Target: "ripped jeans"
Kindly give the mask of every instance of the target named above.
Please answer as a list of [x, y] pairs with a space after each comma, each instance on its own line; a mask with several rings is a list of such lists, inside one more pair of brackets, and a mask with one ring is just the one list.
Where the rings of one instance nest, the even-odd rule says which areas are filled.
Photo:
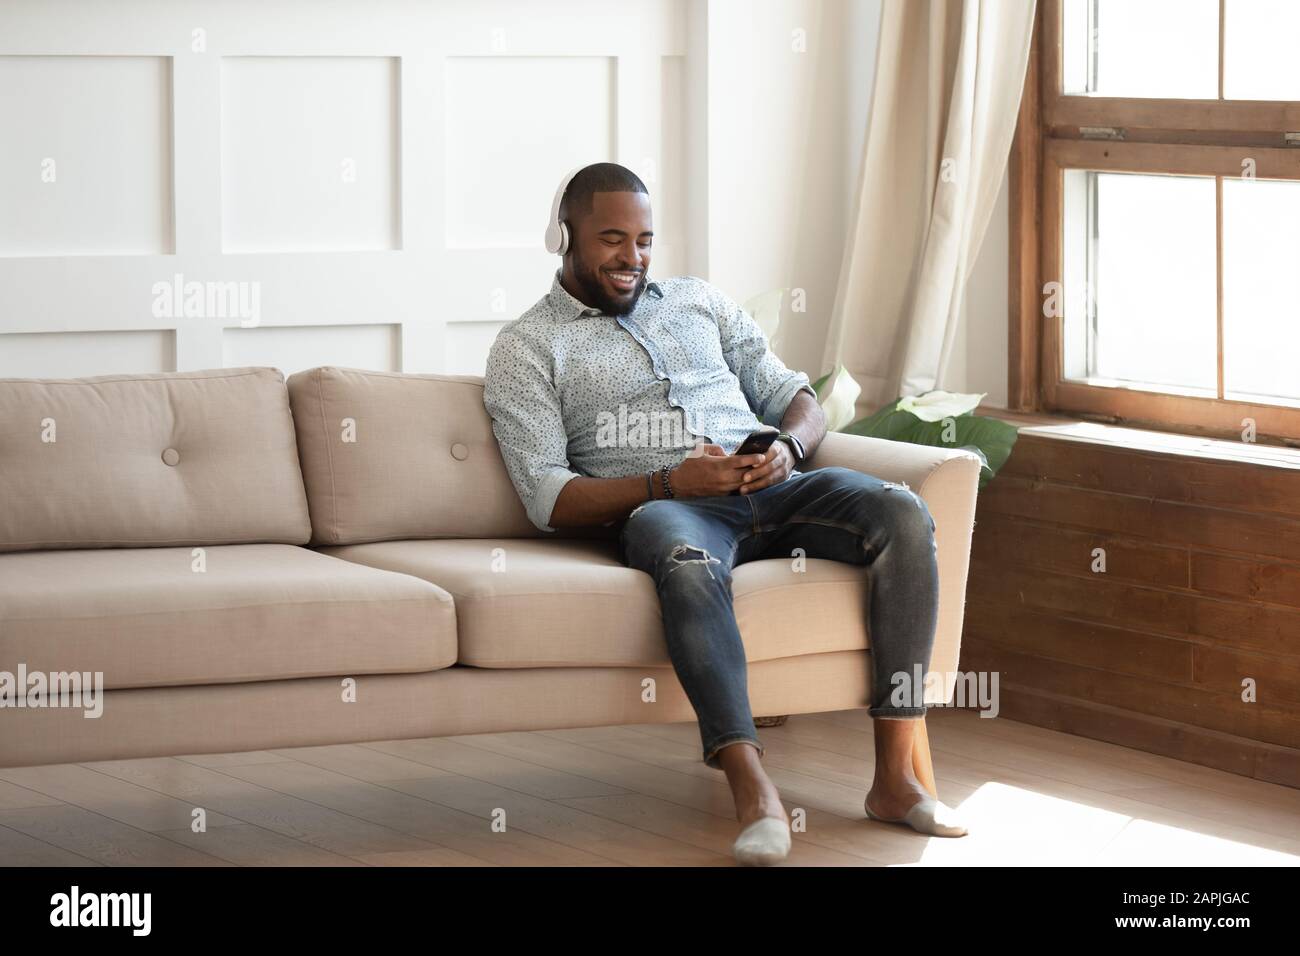
[[761, 558], [793, 559], [797, 547], [807, 556], [871, 566], [868, 622], [872, 668], [870, 714], [873, 718], [913, 719], [925, 716], [925, 706], [897, 706], [891, 702], [894, 673], [928, 672], [937, 623], [938, 575], [934, 521], [924, 501], [909, 488], [844, 467], [829, 466], [789, 476], [786, 480], [750, 494], [650, 500], [639, 506], [623, 521], [618, 542], [622, 563], [652, 575], [660, 600], [666, 643], [675, 672], [697, 714], [706, 766], [722, 769], [716, 752], [733, 743], [748, 742], [763, 755], [766, 749], [756, 734], [747, 691], [747, 660], [733, 611], [731, 583], [733, 566]]

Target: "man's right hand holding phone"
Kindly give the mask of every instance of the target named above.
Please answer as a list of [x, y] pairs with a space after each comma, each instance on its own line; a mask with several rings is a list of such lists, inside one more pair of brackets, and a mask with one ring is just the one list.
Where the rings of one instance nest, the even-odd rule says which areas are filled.
[[719, 445], [702, 443], [695, 446], [684, 460], [670, 472], [670, 480], [675, 497], [692, 497], [738, 494], [745, 483], [745, 474], [769, 461], [777, 430], [767, 429], [751, 434], [738, 448], [736, 454], [730, 455]]

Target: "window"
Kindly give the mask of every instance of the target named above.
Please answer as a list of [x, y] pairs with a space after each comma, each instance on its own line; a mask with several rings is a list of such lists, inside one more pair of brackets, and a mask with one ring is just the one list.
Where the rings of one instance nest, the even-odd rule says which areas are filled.
[[1300, 3], [1295, 0], [1040, 0], [1039, 22], [1012, 160], [1013, 251], [1012, 403], [1020, 407], [1238, 438], [1249, 427], [1260, 440], [1300, 440], [1300, 54]]

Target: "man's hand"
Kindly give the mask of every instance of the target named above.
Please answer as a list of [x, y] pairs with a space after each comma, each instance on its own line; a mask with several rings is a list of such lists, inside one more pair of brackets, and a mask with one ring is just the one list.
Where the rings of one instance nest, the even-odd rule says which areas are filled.
[[766, 454], [762, 457], [763, 463], [744, 473], [740, 490], [742, 495], [757, 491], [774, 484], [782, 482], [788, 478], [795, 464], [793, 452], [784, 441], [774, 441]]
[[695, 497], [727, 495], [741, 487], [744, 475], [769, 460], [764, 454], [740, 455], [728, 455], [719, 445], [702, 443], [695, 446], [683, 461], [671, 470], [670, 479], [675, 497]]

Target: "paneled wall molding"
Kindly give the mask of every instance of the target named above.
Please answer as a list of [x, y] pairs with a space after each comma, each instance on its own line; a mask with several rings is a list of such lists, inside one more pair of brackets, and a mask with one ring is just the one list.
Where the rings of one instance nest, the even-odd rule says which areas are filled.
[[[57, 376], [148, 362], [134, 371], [207, 368], [231, 363], [276, 365], [287, 371], [328, 361], [410, 371], [479, 371], [492, 335], [544, 293], [554, 263], [539, 244], [553, 184], [571, 164], [608, 159], [639, 167], [680, 169], [685, 142], [660, 143], [661, 114], [684, 110], [681, 102], [662, 103], [663, 64], [683, 56], [683, 2], [655, 2], [557, 7], [512, 3], [344, 3], [328, 10], [300, 1], [227, 5], [128, 1], [138, 17], [89, 2], [5, 4], [0, 14], [0, 123], [22, 148], [6, 162], [0, 195], [17, 214], [0, 222], [0, 374]], [[157, 309], [154, 288], [178, 276], [216, 310]], [[104, 128], [76, 131], [91, 124], [75, 84], [93, 79]], [[232, 286], [257, 290], [258, 316], [212, 290]], [[53, 150], [59, 179], [42, 184], [38, 159]], [[670, 226], [659, 251], [663, 265], [675, 272], [674, 237]], [[99, 172], [107, 156], [133, 177], [116, 183]], [[104, 143], [115, 121], [129, 124], [121, 142]], [[147, 347], [135, 332], [157, 330]]]
[[[849, 6], [878, 0], [834, 0], [827, 14], [815, 0], [768, 0], [756, 16], [730, 0], [570, 0], [542, 5], [515, 0], [347, 0], [327, 6], [303, 0], [232, 3], [142, 0], [8, 0], [0, 9], [0, 264], [0, 377], [207, 369], [235, 362], [295, 369], [329, 362], [417, 372], [479, 373], [495, 332], [543, 296], [559, 260], [543, 251], [541, 237], [555, 183], [574, 164], [613, 159], [639, 172], [650, 187], [656, 218], [655, 275], [703, 274], [740, 300], [774, 286], [833, 284], [833, 277], [791, 275], [788, 266], [808, 237], [786, 228], [787, 212], [810, 189], [823, 207], [841, 198], [846, 135], [810, 135], [806, 100], [815, 62], [792, 51], [787, 37], [802, 24], [825, 36]], [[829, 165], [791, 200], [788, 176], [814, 154]], [[160, 307], [156, 288], [177, 282], [204, 308]], [[838, 73], [848, 48], [813, 44], [817, 71]], [[838, 227], [831, 221], [814, 246], [836, 244]], [[771, 228], [754, 228], [753, 216], [771, 209]], [[771, 188], [748, 189], [761, 176], [772, 176]]]

